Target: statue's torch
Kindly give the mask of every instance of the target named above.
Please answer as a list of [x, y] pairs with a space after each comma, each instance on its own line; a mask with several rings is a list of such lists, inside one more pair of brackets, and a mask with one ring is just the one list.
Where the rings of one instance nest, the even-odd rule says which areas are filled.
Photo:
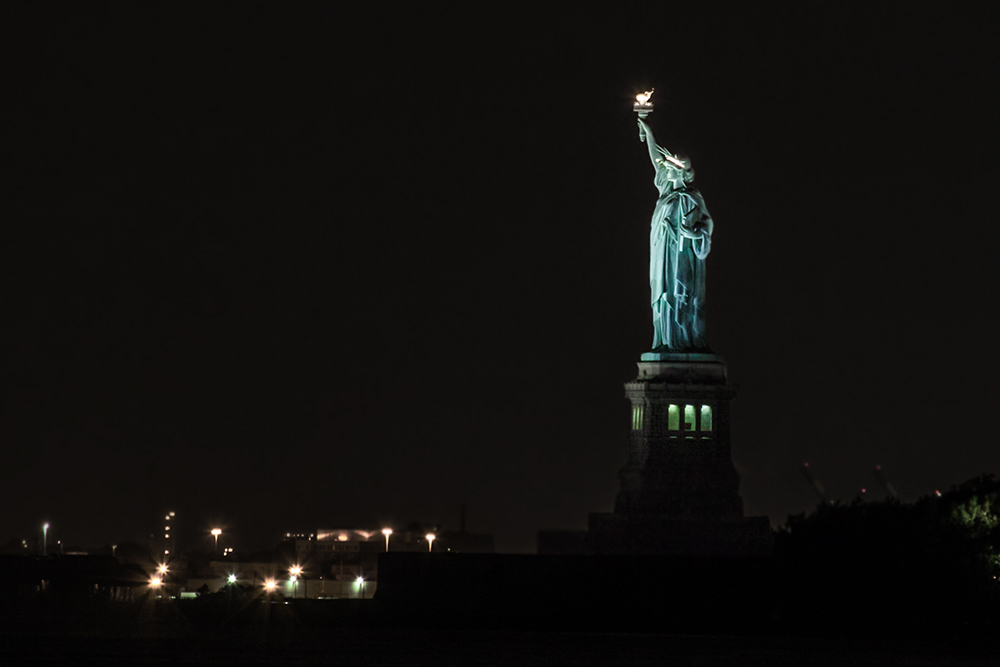
[[[653, 93], [653, 89], [650, 90], [636, 95], [636, 101], [632, 109], [637, 113], [639, 119], [645, 119], [653, 110], [653, 104], [649, 101]], [[641, 142], [645, 142], [645, 133], [640, 125], [639, 136]]]

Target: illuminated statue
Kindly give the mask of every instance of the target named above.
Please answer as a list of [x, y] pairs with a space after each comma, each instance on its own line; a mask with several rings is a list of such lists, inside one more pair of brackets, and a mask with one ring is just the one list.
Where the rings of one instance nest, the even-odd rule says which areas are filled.
[[652, 216], [650, 234], [650, 258], [649, 271], [654, 332], [653, 349], [665, 351], [688, 351], [707, 350], [708, 344], [705, 327], [705, 261], [710, 251], [713, 223], [700, 193], [690, 185], [695, 173], [688, 158], [671, 153], [657, 144], [649, 126], [640, 114], [639, 123], [640, 139], [646, 141], [655, 172], [654, 182], [660, 194]]

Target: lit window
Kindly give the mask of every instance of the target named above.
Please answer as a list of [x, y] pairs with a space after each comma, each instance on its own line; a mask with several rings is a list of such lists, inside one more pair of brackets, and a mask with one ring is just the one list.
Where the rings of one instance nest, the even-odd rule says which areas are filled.
[[679, 421], [679, 406], [675, 404], [668, 405], [668, 430], [675, 431], [680, 430]]
[[712, 407], [707, 405], [701, 405], [701, 412], [700, 431], [713, 431], [712, 420]]
[[644, 407], [640, 405], [641, 406], [633, 406], [633, 414], [632, 429], [637, 431], [642, 429], [643, 425]]
[[692, 405], [685, 405], [684, 412], [684, 431], [695, 430], [695, 407]]

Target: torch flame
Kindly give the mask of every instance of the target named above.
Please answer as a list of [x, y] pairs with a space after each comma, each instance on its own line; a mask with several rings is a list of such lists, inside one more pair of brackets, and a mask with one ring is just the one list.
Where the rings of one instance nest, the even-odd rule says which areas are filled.
[[652, 89], [636, 95], [637, 104], [645, 106], [649, 104], [649, 100], [652, 94], [654, 89]]

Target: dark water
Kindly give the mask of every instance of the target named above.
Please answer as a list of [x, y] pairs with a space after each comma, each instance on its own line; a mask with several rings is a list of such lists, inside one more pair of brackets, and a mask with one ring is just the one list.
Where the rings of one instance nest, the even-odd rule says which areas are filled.
[[1000, 665], [997, 651], [981, 643], [882, 640], [672, 636], [584, 633], [463, 632], [398, 630], [334, 630], [314, 636], [276, 640], [265, 637], [87, 637], [3, 636], [0, 645], [0, 664], [123, 665], [373, 665], [397, 666], [418, 665], [510, 666], [591, 665], [791, 665], [837, 666], [854, 665], [919, 666]]

